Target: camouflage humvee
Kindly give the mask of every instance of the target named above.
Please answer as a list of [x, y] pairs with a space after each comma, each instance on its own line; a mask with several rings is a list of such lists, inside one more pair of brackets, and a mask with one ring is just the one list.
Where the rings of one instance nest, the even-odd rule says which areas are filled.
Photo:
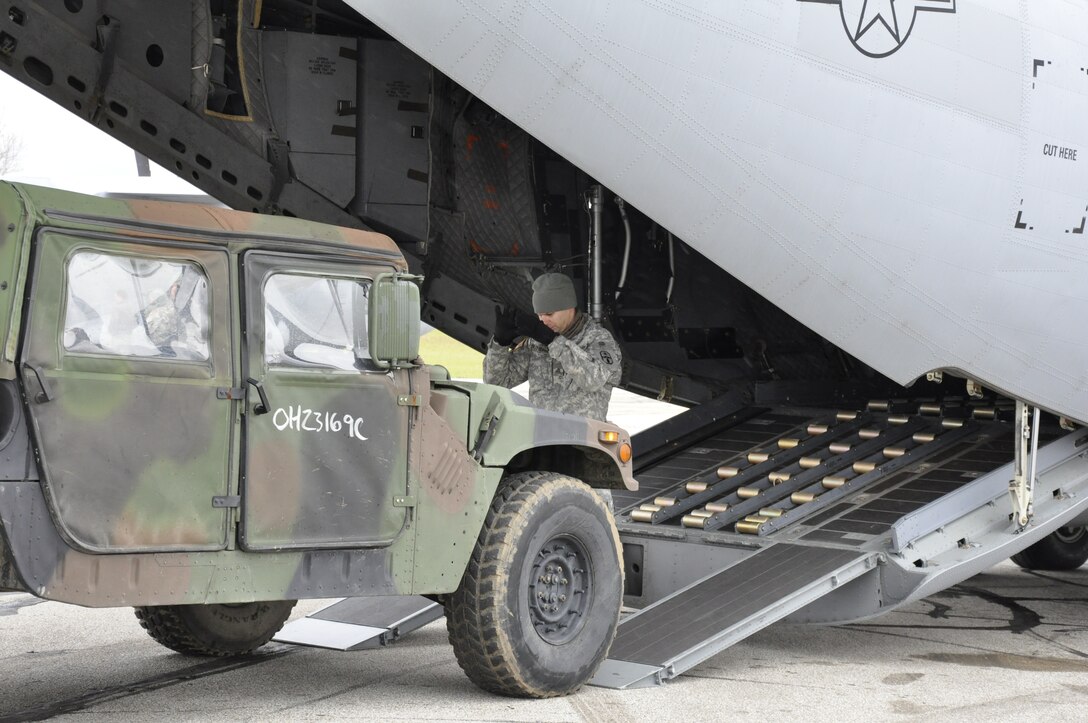
[[272, 638], [298, 598], [425, 594], [445, 602], [450, 640], [468, 677], [486, 689], [511, 695], [546, 696], [571, 692], [590, 677], [607, 652], [617, 621], [623, 583], [619, 541], [610, 511], [587, 486], [632, 488], [629, 436], [612, 425], [535, 410], [508, 389], [449, 380], [443, 369], [419, 363], [419, 293], [396, 246], [385, 236], [290, 219], [164, 202], [106, 200], [24, 185], [0, 184], [0, 588], [86, 606], [130, 606], [155, 640], [187, 655], [246, 654]]

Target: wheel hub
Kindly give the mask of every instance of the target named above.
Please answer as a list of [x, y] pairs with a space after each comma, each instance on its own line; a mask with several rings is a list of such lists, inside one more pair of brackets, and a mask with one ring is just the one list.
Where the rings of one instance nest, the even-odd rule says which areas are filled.
[[565, 536], [558, 536], [545, 543], [536, 555], [529, 579], [529, 602], [530, 616], [537, 632], [544, 641], [557, 645], [567, 642], [577, 634], [584, 622], [584, 615], [590, 604], [591, 580], [587, 554], [583, 546], [576, 539]]
[[1088, 528], [1084, 527], [1061, 527], [1053, 535], [1063, 543], [1068, 544], [1073, 544], [1077, 542], [1088, 533]]

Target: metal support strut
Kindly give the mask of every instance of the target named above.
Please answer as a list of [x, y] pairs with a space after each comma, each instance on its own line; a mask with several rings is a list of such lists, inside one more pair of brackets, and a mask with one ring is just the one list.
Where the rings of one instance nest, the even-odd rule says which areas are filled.
[[[1036, 474], [1036, 465], [1038, 446], [1039, 408], [1031, 407], [1020, 400], [1016, 401], [1014, 476], [1009, 485], [1009, 491], [1013, 507], [1014, 521], [1018, 530], [1025, 528], [1034, 515], [1033, 502]], [[1029, 421], [1029, 411], [1032, 415]]]
[[591, 278], [589, 310], [590, 316], [595, 320], [600, 321], [604, 315], [603, 282], [602, 223], [603, 215], [603, 188], [599, 185], [594, 185], [587, 190], [585, 195], [586, 209], [591, 216], [592, 226], [590, 245]]

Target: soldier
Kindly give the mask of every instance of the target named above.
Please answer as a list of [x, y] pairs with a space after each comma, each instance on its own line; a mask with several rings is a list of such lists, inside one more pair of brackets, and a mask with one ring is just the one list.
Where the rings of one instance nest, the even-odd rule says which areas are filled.
[[204, 299], [204, 281], [199, 275], [183, 273], [170, 285], [166, 291], [155, 296], [143, 311], [145, 330], [151, 342], [157, 349], [160, 355], [169, 357], [196, 358], [207, 357], [207, 344], [193, 315], [194, 295]]
[[509, 387], [529, 381], [529, 400], [536, 407], [605, 420], [612, 389], [621, 379], [621, 353], [612, 335], [596, 321], [576, 308], [577, 300], [572, 280], [562, 273], [545, 273], [533, 282], [533, 305], [536, 316], [496, 306], [495, 332], [484, 361], [484, 382]]
[[176, 355], [170, 344], [180, 339], [183, 333], [183, 322], [175, 301], [179, 285], [175, 282], [163, 293], [158, 294], [144, 309], [143, 313], [146, 333], [154, 346], [158, 349], [160, 354], [172, 357]]

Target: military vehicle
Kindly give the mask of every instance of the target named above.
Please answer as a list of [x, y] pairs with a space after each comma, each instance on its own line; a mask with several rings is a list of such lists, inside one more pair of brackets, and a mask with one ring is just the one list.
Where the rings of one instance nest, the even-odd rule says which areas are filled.
[[585, 309], [612, 327], [624, 355], [624, 388], [690, 406], [690, 411], [636, 437], [638, 492], [614, 494], [626, 570], [626, 601], [640, 611], [624, 619], [597, 683], [624, 686], [666, 680], [776, 619], [846, 621], [873, 616], [958, 582], [1008, 556], [1029, 567], [1081, 565], [1088, 556], [1088, 463], [1081, 457], [1088, 412], [1088, 349], [1077, 332], [1086, 300], [1088, 52], [1085, 2], [992, 3], [975, 0], [799, 0], [512, 3], [505, 0], [197, 0], [169, 3], [14, 2], [0, 22], [0, 68], [230, 206], [387, 232], [425, 279], [421, 290], [423, 319], [479, 350], [488, 343], [496, 302], [528, 310], [532, 274], [562, 268], [579, 280]]
[[184, 654], [229, 655], [249, 652], [272, 638], [299, 598], [419, 594], [432, 595], [446, 606], [450, 640], [468, 676], [485, 689], [512, 695], [547, 696], [571, 692], [592, 675], [607, 651], [617, 622], [622, 590], [619, 540], [607, 502], [587, 486], [632, 488], [630, 438], [615, 425], [539, 410], [505, 388], [449, 380], [448, 372], [419, 360], [419, 287], [393, 242], [379, 234], [188, 204], [111, 200], [0, 182], [0, 323], [1, 333], [0, 588], [86, 606], [130, 606], [154, 640]]

